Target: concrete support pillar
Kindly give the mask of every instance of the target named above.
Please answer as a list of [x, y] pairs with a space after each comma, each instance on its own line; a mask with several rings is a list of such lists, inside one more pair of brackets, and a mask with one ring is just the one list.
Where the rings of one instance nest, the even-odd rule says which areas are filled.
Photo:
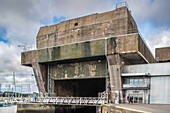
[[42, 65], [38, 63], [32, 63], [32, 67], [34, 72], [35, 77], [39, 92], [41, 92], [39, 93], [44, 95], [47, 91], [47, 76], [46, 72], [47, 74], [46, 66], [44, 65]]
[[107, 56], [108, 62], [108, 68], [110, 80], [111, 93], [109, 94], [111, 94], [110, 98], [111, 96], [110, 100], [111, 99], [114, 104], [115, 102], [115, 95], [116, 97], [115, 92], [118, 91], [119, 93], [119, 103], [123, 103], [122, 87], [121, 73], [122, 71], [122, 61], [123, 61], [120, 55], [118, 54], [113, 54], [115, 55], [111, 55]]

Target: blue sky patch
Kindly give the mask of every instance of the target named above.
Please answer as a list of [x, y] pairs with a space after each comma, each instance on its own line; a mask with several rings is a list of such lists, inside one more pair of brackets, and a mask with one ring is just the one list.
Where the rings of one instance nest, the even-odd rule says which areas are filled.
[[7, 43], [9, 41], [5, 39], [3, 38], [5, 37], [7, 33], [6, 29], [5, 29], [1, 27], [0, 28], [0, 41], [4, 41], [2, 42]]
[[61, 22], [66, 20], [66, 18], [62, 16], [59, 18], [55, 16], [53, 18], [53, 24], [57, 24]]
[[46, 26], [50, 25], [49, 24], [49, 20], [46, 18], [42, 19], [41, 18], [40, 23], [41, 23]]
[[149, 35], [156, 35], [160, 34], [160, 30], [161, 28], [155, 26], [157, 25], [153, 24], [155, 23], [151, 21], [147, 21], [142, 24], [139, 24], [138, 29], [139, 29], [139, 33], [140, 31], [144, 37], [148, 36]]
[[62, 16], [58, 18], [59, 17], [55, 16], [54, 15], [52, 23], [50, 22], [48, 18], [41, 19], [40, 22], [41, 23], [46, 26], [47, 26], [60, 23], [61, 22], [66, 20], [66, 18]]

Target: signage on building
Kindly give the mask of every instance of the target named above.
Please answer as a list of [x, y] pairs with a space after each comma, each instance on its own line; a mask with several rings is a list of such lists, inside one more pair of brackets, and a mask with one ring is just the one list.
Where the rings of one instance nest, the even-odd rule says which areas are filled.
[[133, 91], [133, 93], [139, 93], [139, 91]]
[[128, 94], [143, 94], [143, 90], [128, 90]]

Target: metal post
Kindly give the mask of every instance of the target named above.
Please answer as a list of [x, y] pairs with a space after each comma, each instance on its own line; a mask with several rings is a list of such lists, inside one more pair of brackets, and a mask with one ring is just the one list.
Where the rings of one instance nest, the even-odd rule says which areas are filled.
[[48, 94], [52, 93], [51, 92], [51, 87], [52, 83], [51, 78], [51, 69], [49, 64], [48, 67]]
[[0, 84], [0, 93], [1, 91], [1, 82]]
[[9, 98], [10, 88], [10, 84], [8, 87], [8, 94], [7, 92], [8, 96], [8, 100], [9, 102]]
[[15, 77], [15, 73], [13, 71], [13, 82], [15, 90], [15, 96], [13, 97], [16, 97], [16, 88]]
[[111, 106], [109, 106], [109, 113], [111, 113]]
[[50, 88], [49, 81], [49, 77], [50, 79], [49, 74], [49, 64], [48, 67], [48, 90], [47, 88], [48, 94], [50, 93], [49, 88]]
[[[28, 85], [30, 94], [31, 94], [31, 91], [30, 84]], [[28, 100], [30, 103], [30, 95], [28, 95]]]
[[105, 82], [106, 80], [105, 86], [106, 84], [105, 88], [106, 93], [107, 92], [107, 88], [109, 83], [108, 80], [109, 79], [107, 74], [108, 72], [108, 67], [107, 54], [107, 37], [105, 40], [105, 51], [106, 63], [106, 70], [105, 75], [106, 79]]
[[22, 100], [22, 84], [21, 86], [21, 96], [20, 94]]
[[99, 113], [98, 108], [98, 106], [96, 106], [96, 113]]

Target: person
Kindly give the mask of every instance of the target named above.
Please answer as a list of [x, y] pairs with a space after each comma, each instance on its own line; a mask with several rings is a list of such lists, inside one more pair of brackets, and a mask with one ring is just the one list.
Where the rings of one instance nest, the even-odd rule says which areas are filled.
[[131, 96], [130, 99], [130, 104], [132, 104], [133, 98], [133, 96]]
[[36, 103], [37, 96], [35, 94], [35, 101]]
[[35, 95], [33, 95], [33, 101], [35, 101]]
[[127, 102], [129, 105], [130, 101], [130, 98], [128, 94], [127, 98]]

